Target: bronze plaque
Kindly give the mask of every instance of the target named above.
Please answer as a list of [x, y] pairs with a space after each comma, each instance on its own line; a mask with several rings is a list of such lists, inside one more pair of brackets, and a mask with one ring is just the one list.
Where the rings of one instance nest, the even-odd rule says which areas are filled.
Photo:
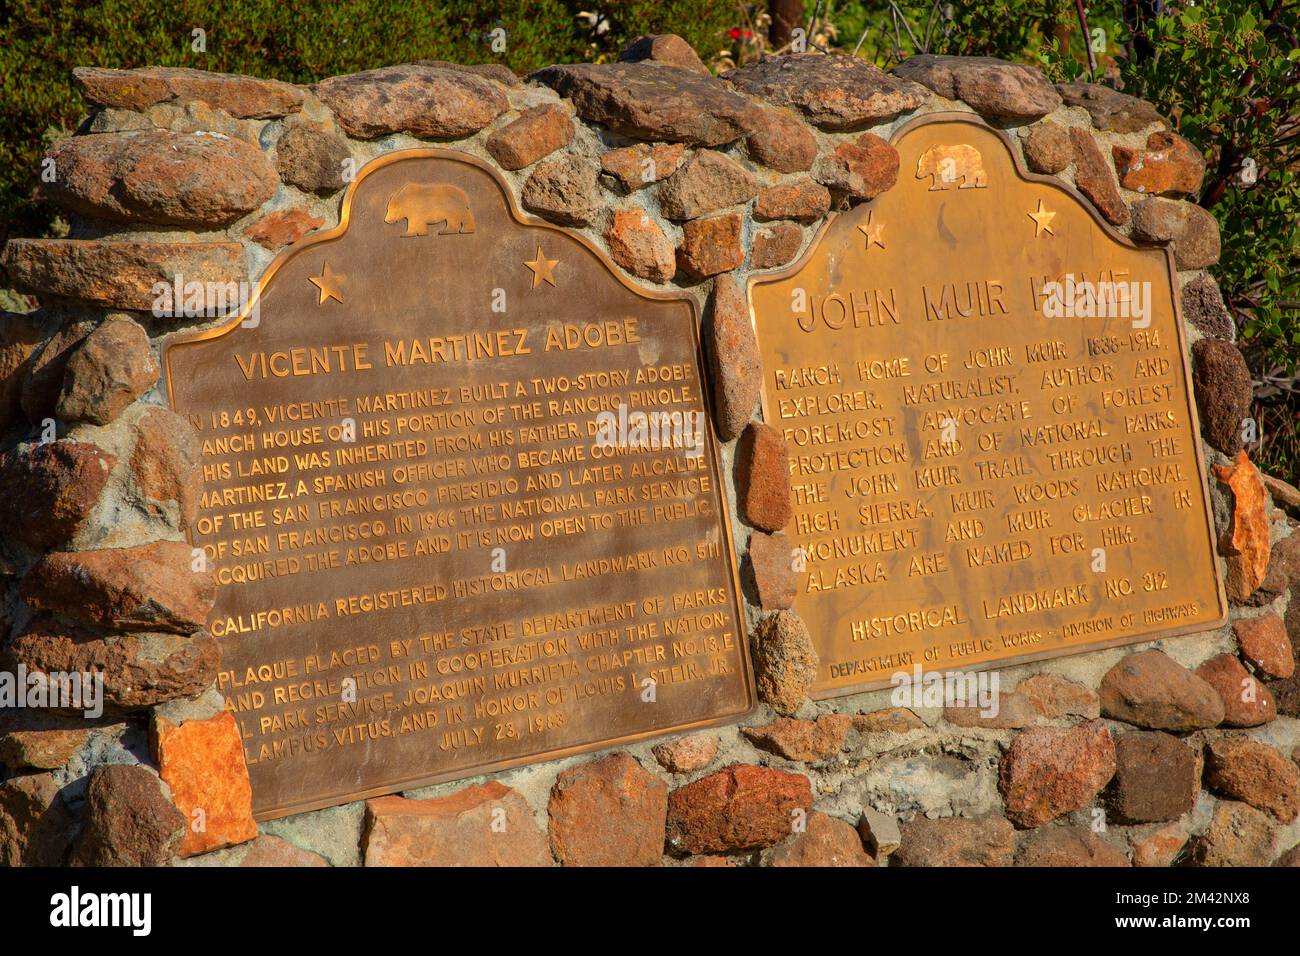
[[897, 672], [969, 670], [1212, 628], [1226, 620], [1226, 604], [1214, 557], [1212, 527], [1171, 258], [1165, 250], [1139, 249], [1103, 225], [1083, 198], [1059, 182], [1020, 171], [1004, 135], [977, 121], [947, 114], [909, 123], [894, 138], [902, 162], [896, 187], [830, 222], [803, 260], [780, 274], [751, 281], [750, 299], [764, 365], [764, 419], [782, 431], [789, 445], [795, 514], [790, 530], [800, 575], [795, 609], [806, 619], [820, 654], [818, 697], [885, 685]]
[[245, 313], [221, 327], [168, 345], [165, 367], [172, 406], [195, 425], [203, 442], [203, 502], [191, 539], [212, 561], [222, 584], [210, 626], [224, 648], [219, 686], [242, 729], [257, 816], [263, 819], [736, 718], [752, 708], [753, 694], [718, 460], [702, 379], [695, 306], [686, 298], [648, 295], [629, 286], [581, 237], [519, 214], [498, 174], [473, 157], [433, 148], [390, 154], [366, 166], [346, 195], [339, 227], [303, 241], [273, 262]]

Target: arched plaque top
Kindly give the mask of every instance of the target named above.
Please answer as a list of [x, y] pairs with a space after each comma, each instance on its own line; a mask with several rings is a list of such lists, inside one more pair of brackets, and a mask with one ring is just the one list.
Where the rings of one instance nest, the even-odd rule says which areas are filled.
[[[220, 337], [253, 325], [247, 320], [264, 305], [271, 286], [292, 285], [299, 294], [314, 275], [323, 281], [306, 295], [324, 296], [326, 302], [339, 302], [345, 284], [356, 286], [361, 275], [391, 277], [406, 264], [414, 264], [417, 270], [454, 274], [460, 279], [484, 273], [493, 255], [504, 255], [502, 245], [507, 235], [523, 236], [535, 230], [544, 258], [514, 248], [525, 282], [558, 290], [557, 276], [575, 276], [574, 265], [597, 263], [627, 292], [648, 301], [680, 303], [696, 314], [695, 302], [688, 294], [646, 289], [635, 284], [583, 235], [522, 212], [507, 182], [496, 168], [477, 157], [456, 150], [418, 147], [384, 154], [363, 165], [343, 195], [338, 225], [313, 233], [283, 249], [264, 270], [243, 307], [209, 329], [177, 332], [167, 338], [166, 348]], [[545, 248], [544, 235], [578, 257], [557, 261]], [[428, 254], [453, 258], [456, 269], [429, 269]], [[342, 271], [341, 262], [348, 261], [352, 275]], [[539, 265], [537, 274], [527, 267], [527, 261]]]
[[893, 188], [828, 222], [801, 260], [780, 272], [750, 278], [748, 293], [763, 363], [763, 418], [783, 432], [789, 445], [795, 500], [794, 537], [807, 558], [795, 607], [809, 623], [820, 657], [817, 697], [886, 685], [897, 672], [973, 670], [1218, 627], [1227, 619], [1172, 260], [1169, 250], [1138, 247], [1107, 225], [1072, 186], [1024, 171], [1006, 134], [967, 114], [932, 114], [903, 125], [892, 137], [901, 165]]

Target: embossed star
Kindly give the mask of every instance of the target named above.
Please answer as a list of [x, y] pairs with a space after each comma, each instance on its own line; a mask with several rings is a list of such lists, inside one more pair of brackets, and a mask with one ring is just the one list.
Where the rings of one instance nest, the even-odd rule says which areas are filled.
[[554, 287], [556, 284], [553, 273], [554, 268], [558, 265], [559, 261], [546, 259], [540, 246], [538, 245], [535, 260], [523, 262], [533, 272], [532, 283], [532, 288], [537, 288], [544, 281]]
[[317, 287], [319, 291], [318, 305], [322, 305], [330, 298], [343, 303], [342, 290], [342, 284], [346, 276], [334, 273], [327, 263], [323, 263], [323, 270], [320, 276], [309, 277], [309, 281]]
[[1038, 202], [1038, 207], [1036, 211], [1032, 211], [1027, 214], [1035, 222], [1035, 237], [1039, 237], [1044, 232], [1052, 235], [1056, 235], [1050, 224], [1057, 213], [1044, 208], [1042, 198]]
[[868, 222], [864, 225], [859, 225], [857, 228], [864, 234], [866, 241], [865, 249], [869, 250], [874, 243], [881, 248], [885, 248], [882, 235], [884, 223], [874, 224], [871, 222], [873, 213], [868, 212]]

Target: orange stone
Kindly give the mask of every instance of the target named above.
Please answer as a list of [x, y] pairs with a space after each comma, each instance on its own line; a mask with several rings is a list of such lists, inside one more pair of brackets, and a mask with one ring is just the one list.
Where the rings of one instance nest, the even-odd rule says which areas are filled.
[[1262, 480], [1245, 451], [1240, 451], [1232, 466], [1214, 465], [1215, 479], [1234, 493], [1234, 507], [1231, 530], [1220, 543], [1220, 551], [1228, 558], [1227, 590], [1229, 599], [1241, 604], [1260, 586], [1266, 574], [1270, 556], [1270, 525], [1268, 517], [1268, 498]]
[[189, 825], [177, 855], [186, 857], [249, 841], [257, 837], [257, 828], [252, 815], [250, 783], [237, 724], [232, 713], [225, 712], [213, 718], [188, 721], [178, 726], [159, 716], [154, 724], [154, 748], [161, 778], [171, 789], [173, 802], [186, 817]]

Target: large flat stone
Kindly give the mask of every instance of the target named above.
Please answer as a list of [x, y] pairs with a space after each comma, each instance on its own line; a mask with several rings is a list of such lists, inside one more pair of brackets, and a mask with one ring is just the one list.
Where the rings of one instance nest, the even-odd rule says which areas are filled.
[[590, 63], [548, 66], [528, 76], [572, 100], [580, 118], [601, 124], [622, 135], [640, 139], [687, 143], [693, 145], [716, 146], [737, 140], [746, 132], [745, 116], [750, 107], [746, 100], [712, 77], [647, 62], [599, 64]]
[[70, 137], [54, 146], [46, 157], [56, 165], [57, 177], [43, 188], [51, 200], [69, 210], [88, 217], [201, 229], [227, 225], [258, 208], [273, 195], [280, 179], [270, 161], [254, 144], [220, 135], [172, 132], [155, 129]]
[[892, 76], [865, 60], [855, 57], [807, 53], [767, 57], [724, 74], [722, 78], [745, 92], [800, 112], [812, 123], [826, 130], [843, 130], [875, 125], [915, 109], [928, 99], [926, 91], [915, 83]]

